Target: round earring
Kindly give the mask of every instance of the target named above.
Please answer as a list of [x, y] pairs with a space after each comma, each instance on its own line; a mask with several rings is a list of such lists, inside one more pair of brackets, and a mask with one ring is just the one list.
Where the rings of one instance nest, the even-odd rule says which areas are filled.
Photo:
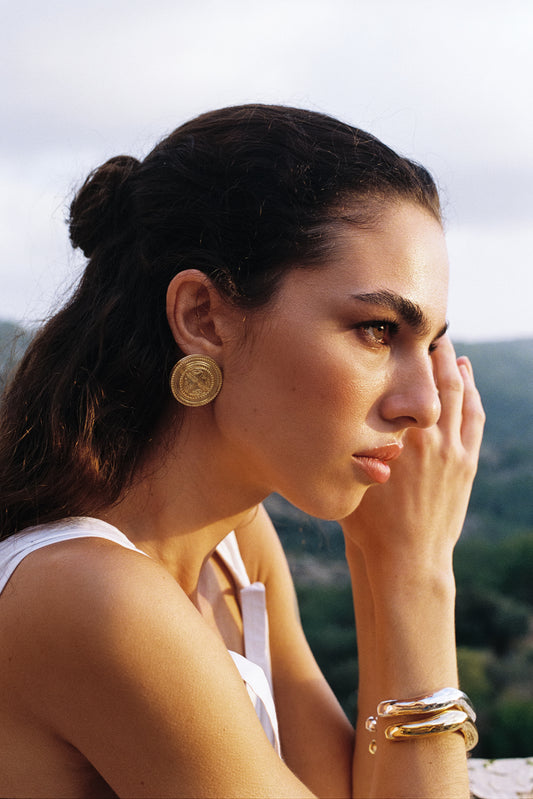
[[197, 407], [209, 404], [218, 394], [222, 386], [222, 374], [219, 366], [210, 356], [200, 355], [190, 355], [182, 358], [176, 363], [171, 372], [169, 381], [171, 391], [176, 401], [186, 406]]

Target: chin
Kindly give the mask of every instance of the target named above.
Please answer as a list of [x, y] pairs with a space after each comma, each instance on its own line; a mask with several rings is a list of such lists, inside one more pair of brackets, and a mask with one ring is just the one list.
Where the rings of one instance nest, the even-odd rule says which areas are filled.
[[300, 510], [313, 517], [328, 521], [340, 521], [354, 512], [361, 502], [369, 486], [358, 485], [349, 492], [344, 493], [334, 492], [317, 492], [313, 497], [305, 496], [292, 496], [288, 494], [283, 494], [284, 498]]

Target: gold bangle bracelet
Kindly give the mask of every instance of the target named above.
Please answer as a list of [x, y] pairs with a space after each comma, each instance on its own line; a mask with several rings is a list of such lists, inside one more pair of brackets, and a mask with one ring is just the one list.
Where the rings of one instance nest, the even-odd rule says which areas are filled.
[[458, 689], [450, 688], [444, 688], [432, 694], [405, 701], [393, 700], [387, 700], [380, 702], [377, 708], [377, 715], [383, 717], [424, 714], [456, 709], [466, 713], [471, 722], [475, 722], [477, 716], [467, 695]]
[[469, 751], [474, 748], [478, 741], [478, 731], [467, 713], [461, 710], [448, 710], [433, 716], [430, 716], [421, 721], [407, 722], [403, 724], [391, 725], [385, 729], [385, 737], [392, 741], [401, 741], [419, 737], [423, 737], [450, 732], [458, 732], [462, 734], [465, 740], [466, 750]]

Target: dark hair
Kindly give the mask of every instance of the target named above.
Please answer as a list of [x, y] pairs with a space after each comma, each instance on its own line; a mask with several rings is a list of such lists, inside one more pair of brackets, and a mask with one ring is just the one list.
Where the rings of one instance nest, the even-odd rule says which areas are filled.
[[189, 267], [203, 270], [231, 302], [247, 307], [262, 305], [272, 297], [286, 268], [319, 264], [335, 244], [334, 228], [347, 210], [352, 223], [369, 225], [386, 201], [407, 199], [441, 220], [436, 186], [425, 169], [398, 155], [371, 135], [322, 114], [288, 107], [249, 105], [213, 111], [186, 123], [160, 142], [142, 163], [129, 156], [114, 157], [90, 175], [71, 204], [70, 233], [73, 246], [81, 248], [89, 261], [73, 297], [43, 328], [30, 346], [4, 398], [0, 426], [0, 538], [24, 527], [66, 516], [94, 513], [97, 508], [116, 502], [129, 485], [168, 400], [168, 374], [179, 353], [164, 315], [166, 290], [174, 274]]

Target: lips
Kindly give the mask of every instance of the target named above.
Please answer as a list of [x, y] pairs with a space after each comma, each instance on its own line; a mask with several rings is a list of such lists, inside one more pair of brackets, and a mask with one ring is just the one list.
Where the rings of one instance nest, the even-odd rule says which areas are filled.
[[389, 463], [400, 456], [402, 449], [402, 445], [397, 442], [389, 444], [366, 451], [362, 453], [354, 454], [352, 457], [357, 466], [367, 475], [371, 482], [380, 483], [386, 483], [390, 476], [390, 468]]
[[383, 462], [388, 462], [394, 460], [402, 453], [403, 446], [400, 442], [394, 442], [389, 444], [366, 451], [361, 453], [357, 453], [354, 457], [363, 458], [369, 458], [379, 460]]

